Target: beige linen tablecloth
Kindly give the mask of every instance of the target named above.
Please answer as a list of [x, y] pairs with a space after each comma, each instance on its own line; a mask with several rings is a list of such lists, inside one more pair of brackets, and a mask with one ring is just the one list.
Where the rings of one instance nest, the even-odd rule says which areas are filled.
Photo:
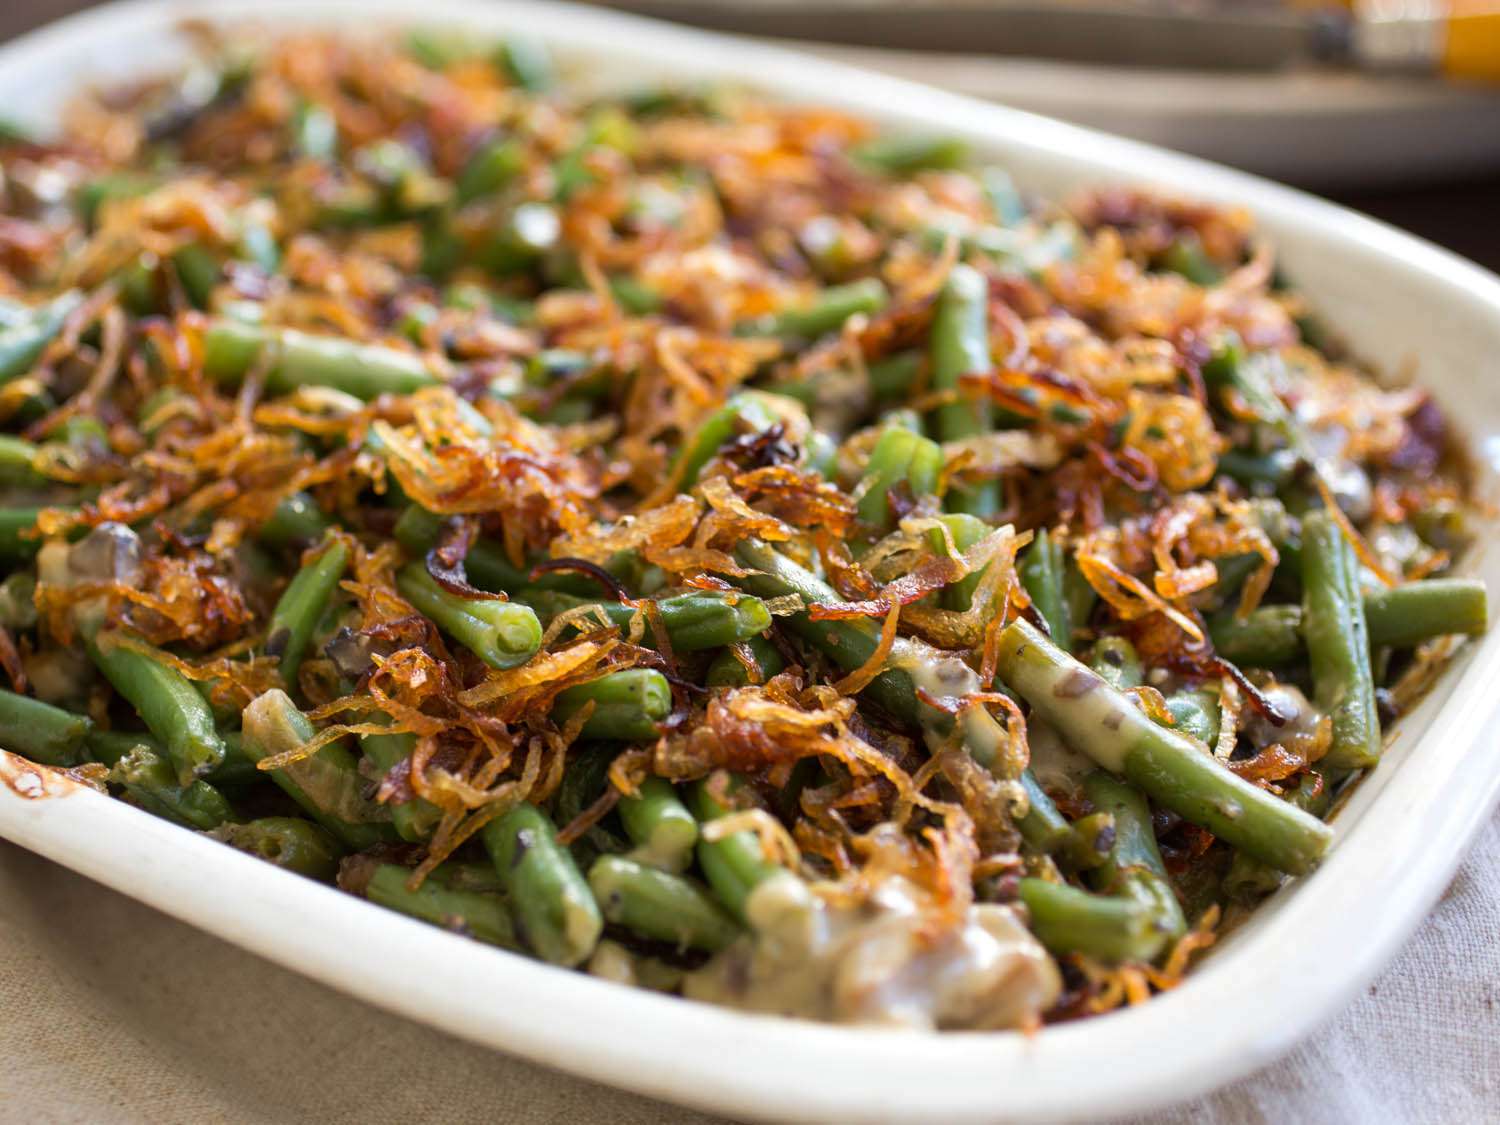
[[[54, 1123], [346, 1122], [367, 1125], [413, 1122], [602, 1125], [660, 1121], [707, 1123], [711, 1118], [611, 1090], [517, 1061], [377, 1010], [267, 963], [37, 857], [0, 841], [0, 1122]], [[1391, 968], [1350, 1007], [1283, 1062], [1214, 1096], [1152, 1118], [1156, 1122], [1269, 1123], [1405, 1122], [1456, 1125], [1500, 1118], [1500, 818], [1491, 823], [1431, 918]], [[588, 1032], [580, 1028], [579, 1050], [588, 1050]]]

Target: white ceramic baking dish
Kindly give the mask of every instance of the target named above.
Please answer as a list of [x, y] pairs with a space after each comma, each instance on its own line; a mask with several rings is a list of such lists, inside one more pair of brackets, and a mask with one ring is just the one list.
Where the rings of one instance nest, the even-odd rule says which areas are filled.
[[[1322, 870], [1283, 891], [1216, 949], [1184, 986], [1139, 1008], [1038, 1033], [930, 1035], [836, 1027], [739, 1014], [620, 987], [488, 949], [283, 872], [0, 753], [0, 835], [283, 965], [422, 1022], [551, 1066], [650, 1095], [744, 1117], [854, 1121], [1009, 1121], [1114, 1116], [1197, 1095], [1274, 1060], [1338, 1010], [1392, 955], [1435, 901], [1500, 789], [1494, 722], [1500, 713], [1500, 632], [1470, 647], [1424, 704], [1399, 725], [1385, 760], [1336, 820], [1336, 841]], [[492, 34], [520, 28], [543, 38], [588, 81], [719, 78], [752, 84], [780, 97], [841, 105], [895, 126], [957, 134], [1010, 166], [1024, 186], [1052, 194], [1093, 182], [1143, 182], [1249, 206], [1279, 246], [1286, 270], [1343, 336], [1386, 374], [1410, 372], [1437, 392], [1473, 444], [1481, 488], [1493, 495], [1500, 448], [1500, 279], [1426, 243], [1307, 196], [1189, 158], [819, 60], [579, 7], [424, 0], [259, 0], [198, 4], [141, 0], [80, 15], [0, 49], [0, 106], [43, 124], [76, 86], [171, 64], [184, 50], [170, 30], [182, 15], [338, 24], [364, 32], [381, 23], [454, 23]], [[1465, 565], [1500, 590], [1500, 554], [1482, 546]]]

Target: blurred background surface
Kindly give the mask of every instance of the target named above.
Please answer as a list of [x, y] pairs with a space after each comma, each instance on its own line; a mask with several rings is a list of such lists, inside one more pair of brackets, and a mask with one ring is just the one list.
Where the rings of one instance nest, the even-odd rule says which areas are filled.
[[[1303, 186], [1396, 224], [1500, 271], [1500, 0], [1446, 0], [1473, 21], [1444, 27], [1409, 16], [1439, 11], [1445, 0], [1351, 0], [1364, 22], [1356, 22], [1339, 0], [612, 0], [611, 6], [782, 40], [795, 47], [1198, 154]], [[0, 41], [92, 5], [88, 0], [0, 0]], [[1461, 80], [1443, 76], [1443, 70], [1465, 72]], [[1371, 22], [1370, 14], [1400, 17]]]

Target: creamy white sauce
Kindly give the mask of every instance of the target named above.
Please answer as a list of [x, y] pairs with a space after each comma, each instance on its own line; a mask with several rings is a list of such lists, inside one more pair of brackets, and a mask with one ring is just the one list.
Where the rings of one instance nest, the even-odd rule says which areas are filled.
[[[138, 586], [143, 579], [140, 542], [136, 533], [123, 524], [107, 522], [97, 526], [72, 546], [58, 539], [47, 540], [38, 552], [37, 569], [39, 583], [66, 589], [85, 582], [113, 581], [129, 586]], [[90, 637], [103, 624], [108, 605], [108, 596], [103, 595], [76, 604], [71, 611], [75, 626]]]
[[1258, 750], [1275, 743], [1287, 743], [1293, 740], [1312, 737], [1323, 716], [1297, 687], [1289, 684], [1275, 683], [1261, 688], [1261, 695], [1273, 704], [1276, 710], [1285, 720], [1281, 727], [1271, 723], [1252, 708], [1245, 708], [1245, 718], [1240, 731]]
[[94, 672], [92, 664], [85, 653], [79, 648], [47, 648], [24, 655], [23, 664], [33, 691], [39, 699], [55, 705], [86, 709], [88, 691]]
[[959, 658], [938, 652], [925, 646], [919, 646], [904, 638], [898, 638], [893, 644], [888, 662], [889, 666], [906, 672], [915, 687], [938, 699], [952, 698], [980, 692], [981, 686], [978, 675]]
[[591, 975], [625, 985], [634, 986], [638, 984], [634, 959], [628, 950], [616, 942], [606, 939], [599, 942], [588, 963], [587, 970]]
[[1043, 789], [1052, 792], [1074, 792], [1080, 789], [1084, 777], [1098, 767], [1094, 760], [1068, 746], [1053, 726], [1033, 716], [1027, 723], [1031, 770]]
[[1043, 661], [1017, 660], [1009, 674], [1011, 687], [1033, 703], [1033, 715], [1054, 723], [1064, 737], [1099, 765], [1116, 774], [1124, 774], [1125, 759], [1151, 721], [1121, 694], [1113, 690], [1097, 673], [1076, 662], [1061, 673]]
[[598, 943], [587, 965], [587, 972], [597, 977], [633, 987], [665, 992], [674, 992], [681, 984], [682, 974], [680, 970], [651, 958], [637, 956], [622, 945], [610, 939], [604, 939]]
[[746, 906], [752, 932], [685, 979], [684, 995], [737, 1008], [830, 1021], [925, 1029], [999, 1029], [1027, 1025], [1055, 1002], [1062, 984], [1055, 964], [1010, 907], [983, 903], [969, 907], [957, 924], [944, 925], [925, 894], [904, 878], [887, 878], [867, 897], [851, 903], [819, 896], [791, 874], [766, 881], [751, 896]]

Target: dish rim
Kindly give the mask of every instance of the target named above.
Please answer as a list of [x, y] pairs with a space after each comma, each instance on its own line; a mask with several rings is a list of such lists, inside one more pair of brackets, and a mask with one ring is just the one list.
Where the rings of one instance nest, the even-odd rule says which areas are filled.
[[[584, 1077], [704, 1109], [775, 1119], [1014, 1121], [1123, 1115], [1193, 1097], [1273, 1061], [1339, 1008], [1391, 958], [1439, 895], [1500, 792], [1500, 767], [1483, 763], [1483, 732], [1500, 707], [1484, 690], [1500, 673], [1500, 631], [1493, 631], [1463, 654], [1433, 693], [1443, 705], [1423, 730], [1400, 726], [1401, 756], [1359, 817], [1336, 821], [1336, 843], [1321, 871], [1277, 898], [1277, 908], [1244, 939], [1234, 938], [1179, 989], [1137, 1009], [1046, 1029], [1040, 1033], [922, 1033], [830, 1026], [741, 1013], [625, 988], [495, 951], [279, 870], [0, 752], [0, 835], [284, 966], [436, 1027]], [[1150, 146], [784, 50], [602, 10], [524, 2], [482, 5], [468, 0], [121, 0], [59, 21], [0, 48], [0, 89], [24, 87], [26, 75], [105, 43], [143, 45], [137, 70], [151, 68], [152, 39], [184, 16], [231, 23], [253, 18], [312, 24], [466, 25], [497, 33], [516, 26], [596, 52], [718, 71], [754, 86], [853, 108], [873, 117], [975, 137], [1052, 165], [1060, 178], [1183, 182], [1201, 199], [1242, 202], [1289, 225], [1325, 229], [1333, 242], [1387, 259], [1392, 268], [1443, 291], [1500, 331], [1500, 279], [1428, 243], [1289, 188]], [[425, 988], [389, 993], [391, 963], [425, 966]], [[1250, 971], [1261, 947], [1294, 950], [1268, 982]], [[1360, 872], [1381, 877], [1378, 907], [1360, 893]], [[1392, 872], [1374, 867], [1368, 849], [1409, 860]], [[592, 1028], [589, 1056], [577, 1057], [578, 1027]], [[913, 1074], [942, 1074], [943, 1083], [912, 1083]], [[1344, 942], [1306, 940], [1315, 930]], [[38, 783], [49, 798], [22, 794]]]

